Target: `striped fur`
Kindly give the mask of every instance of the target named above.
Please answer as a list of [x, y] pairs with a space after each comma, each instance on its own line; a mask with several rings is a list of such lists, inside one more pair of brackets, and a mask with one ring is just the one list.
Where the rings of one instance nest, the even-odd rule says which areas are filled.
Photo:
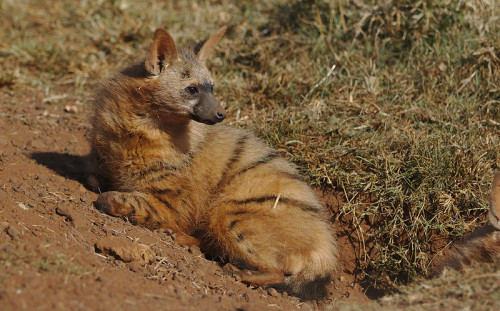
[[[92, 184], [105, 192], [100, 194], [95, 206], [111, 215], [127, 217], [132, 222], [150, 228], [168, 228], [184, 236], [193, 235], [197, 238], [188, 241], [194, 243], [199, 240], [203, 249], [236, 265], [243, 281], [258, 286], [272, 286], [306, 299], [322, 297], [325, 293], [325, 287], [338, 267], [338, 249], [322, 206], [314, 193], [292, 165], [254, 136], [243, 130], [219, 124], [225, 113], [212, 96], [213, 81], [203, 61], [223, 34], [223, 28], [213, 36], [194, 47], [177, 50], [174, 42], [166, 31], [158, 29], [144, 61], [120, 72], [115, 77], [104, 83], [94, 105], [92, 144]], [[198, 93], [191, 94], [195, 86]]]

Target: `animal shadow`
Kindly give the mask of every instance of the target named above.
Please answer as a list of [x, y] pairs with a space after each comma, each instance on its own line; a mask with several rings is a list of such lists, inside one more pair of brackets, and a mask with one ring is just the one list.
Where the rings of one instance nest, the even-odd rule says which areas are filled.
[[90, 186], [87, 181], [89, 176], [88, 172], [86, 168], [87, 156], [81, 156], [64, 153], [50, 152], [34, 152], [29, 156], [38, 163], [50, 169], [59, 175], [78, 182], [82, 184], [87, 190], [95, 191], [95, 189]]

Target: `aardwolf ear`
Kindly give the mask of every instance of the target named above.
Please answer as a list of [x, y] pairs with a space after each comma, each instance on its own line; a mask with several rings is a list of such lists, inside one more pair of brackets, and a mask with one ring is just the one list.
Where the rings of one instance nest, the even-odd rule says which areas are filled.
[[224, 27], [220, 28], [217, 32], [207, 39], [196, 44], [194, 48], [194, 51], [200, 61], [205, 62], [205, 61], [214, 48], [218, 43], [221, 39], [225, 32], [226, 32], [227, 28], [225, 25]]
[[491, 223], [496, 229], [500, 230], [500, 172], [496, 172], [494, 176], [494, 180], [492, 184], [492, 186], [490, 204], [489, 218]]
[[170, 34], [163, 28], [158, 28], [155, 32], [153, 38], [153, 42], [150, 44], [146, 54], [145, 61], [145, 69], [153, 75], [159, 75], [161, 71], [162, 67], [162, 63], [170, 64], [176, 60], [178, 55], [178, 52], [174, 41]]

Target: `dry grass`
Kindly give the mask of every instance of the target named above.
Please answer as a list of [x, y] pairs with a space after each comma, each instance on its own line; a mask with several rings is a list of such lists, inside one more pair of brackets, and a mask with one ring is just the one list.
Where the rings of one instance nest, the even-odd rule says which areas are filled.
[[[40, 273], [46, 272], [51, 273], [60, 273], [66, 275], [71, 275], [79, 278], [92, 273], [89, 269], [80, 265], [75, 263], [72, 259], [61, 253], [49, 254], [45, 253], [30, 253], [22, 251], [17, 252], [4, 252], [0, 253], [0, 266], [2, 266], [13, 273], [27, 267]], [[0, 275], [0, 284], [7, 281], [8, 275], [4, 276]]]
[[[384, 297], [376, 301], [371, 302], [367, 304], [346, 304], [337, 306], [336, 310], [349, 311], [364, 310], [362, 311], [381, 310], [412, 310], [416, 311], [425, 310], [482, 310], [486, 311], [498, 309], [500, 306], [500, 261], [493, 264], [476, 264], [462, 272], [453, 271], [449, 271], [442, 277], [438, 279], [428, 280], [420, 280], [417, 285], [405, 286], [401, 288], [399, 294]], [[334, 310], [334, 308], [327, 308], [324, 310]]]
[[360, 268], [369, 284], [404, 282], [427, 271], [432, 255], [437, 251], [436, 240], [441, 237], [458, 238], [481, 223], [487, 207], [487, 197], [492, 174], [499, 167], [500, 85], [500, 12], [498, 4], [491, 0], [387, 1], [336, 0], [326, 1], [251, 1], [236, 4], [227, 0], [187, 1], [161, 1], [93, 0], [44, 2], [23, 0], [0, 1], [1, 59], [0, 88], [20, 96], [29, 88], [43, 89], [48, 97], [72, 90], [85, 105], [91, 100], [93, 89], [98, 80], [142, 55], [156, 26], [164, 26], [182, 44], [203, 38], [223, 25], [231, 26], [211, 65], [217, 79], [216, 94], [226, 106], [230, 116], [228, 122], [253, 130], [296, 162], [315, 185], [343, 193], [344, 204], [335, 221], [350, 222], [358, 242]]

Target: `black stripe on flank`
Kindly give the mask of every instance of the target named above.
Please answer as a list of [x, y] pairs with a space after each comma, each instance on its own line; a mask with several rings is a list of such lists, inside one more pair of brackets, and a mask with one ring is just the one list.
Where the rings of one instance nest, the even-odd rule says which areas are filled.
[[238, 233], [236, 236], [237, 238], [237, 242], [239, 242], [243, 240], [244, 239], [244, 235], [242, 233]]
[[239, 160], [244, 149], [245, 143], [249, 136], [245, 135], [239, 138], [236, 143], [235, 149], [233, 150], [233, 154], [232, 156], [227, 162], [225, 171], [222, 174], [220, 179], [215, 188], [216, 189], [220, 189], [223, 185], [227, 183], [227, 176], [228, 174], [231, 170], [234, 164]]
[[152, 166], [151, 166], [145, 170], [139, 172], [139, 175], [143, 177], [145, 177], [157, 172], [165, 170], [167, 168], [162, 164], [157, 164]]
[[[164, 171], [165, 173], [162, 174], [163, 178], [173, 174], [176, 171], [184, 168], [191, 163], [192, 159], [193, 159], [194, 155], [191, 151], [186, 160], [182, 162], [177, 165], [167, 165], [166, 163], [160, 162], [154, 164], [145, 170], [139, 172], [138, 174], [142, 177], [148, 177], [153, 174], [156, 173]], [[156, 179], [159, 177], [157, 176], [152, 179]]]
[[235, 215], [240, 215], [250, 213], [249, 211], [241, 210], [237, 211], [228, 212], [230, 213], [228, 214]]
[[174, 172], [172, 171], [168, 171], [158, 176], [154, 176], [149, 180], [153, 182], [157, 181], [160, 181], [164, 179], [169, 177], [170, 176], [174, 175]]
[[178, 212], [171, 204], [171, 203], [161, 198], [157, 198], [160, 202], [164, 204], [167, 208], [174, 212], [178, 214]]
[[234, 227], [239, 221], [240, 220], [234, 220], [229, 224], [228, 229], [228, 230], [232, 230]]
[[245, 143], [249, 136], [245, 135], [241, 137], [240, 137], [236, 143], [236, 146], [233, 152], [233, 156], [232, 157], [228, 162], [227, 164], [228, 168], [231, 168], [235, 162], [236, 163], [239, 160], [243, 151]]
[[173, 193], [173, 190], [169, 188], [162, 189], [154, 188], [150, 190], [155, 194], [161, 194], [159, 195], [165, 194], [169, 194]]
[[[235, 177], [239, 175], [245, 174], [245, 173], [261, 166], [262, 165], [272, 162], [275, 159], [279, 159], [281, 158], [278, 152], [274, 151], [272, 151], [264, 157], [247, 167], [238, 172], [234, 175], [229, 178], [226, 182], [228, 182]], [[300, 174], [281, 171], [277, 171], [276, 173], [287, 177], [291, 179], [297, 180], [303, 182], [305, 181], [305, 178], [301, 175]]]
[[268, 163], [277, 158], [279, 158], [279, 156], [278, 152], [274, 151], [272, 151], [264, 157], [254, 163], [253, 164], [237, 173], [237, 175], [242, 174], [261, 165]]
[[182, 189], [178, 189], [174, 190], [169, 188], [162, 188], [164, 189], [156, 188], [150, 188], [151, 192], [156, 195], [163, 195], [168, 194], [172, 196], [177, 196], [181, 194], [182, 193]]
[[229, 201], [232, 203], [236, 204], [241, 205], [249, 203], [262, 203], [273, 200], [276, 200], [277, 196], [271, 195], [273, 196], [265, 196], [253, 198], [251, 198], [243, 200], [235, 200]]
[[[314, 205], [301, 201], [293, 199], [286, 198], [284, 197], [280, 197], [279, 202], [297, 207], [305, 211], [309, 212], [322, 213], [322, 209]], [[278, 196], [272, 195], [270, 196], [265, 196], [253, 198], [242, 200], [233, 200], [229, 202], [239, 205], [242, 205], [250, 203], [263, 203], [276, 200]]]

